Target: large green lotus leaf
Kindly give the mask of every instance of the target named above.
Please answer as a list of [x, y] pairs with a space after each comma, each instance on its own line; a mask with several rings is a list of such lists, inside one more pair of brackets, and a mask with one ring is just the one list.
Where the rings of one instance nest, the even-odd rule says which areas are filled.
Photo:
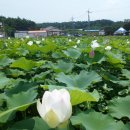
[[7, 75], [11, 76], [15, 78], [20, 76], [24, 76], [26, 74], [24, 72], [17, 69], [10, 69], [7, 71]]
[[113, 118], [107, 115], [102, 114], [102, 113], [95, 112], [91, 112], [87, 114], [83, 113], [79, 113], [78, 115], [74, 116], [71, 117], [71, 121], [72, 125], [77, 126], [82, 126], [86, 129], [84, 130], [123, 130], [124, 124], [120, 122], [118, 123], [117, 124]]
[[68, 92], [70, 92], [71, 102], [72, 105], [76, 105], [87, 101], [98, 101], [98, 99], [97, 99], [90, 93], [83, 90], [77, 89], [73, 89]]
[[122, 69], [122, 72], [123, 76], [124, 76], [128, 79], [130, 80], [130, 71], [129, 71], [126, 69]]
[[31, 104], [35, 103], [34, 99], [36, 98], [37, 94], [33, 89], [33, 91], [31, 90], [29, 91], [23, 92], [16, 94], [8, 96], [5, 95], [4, 98], [6, 101], [8, 109], [4, 111], [1, 111], [0, 114], [0, 122], [6, 122], [8, 120], [12, 119], [12, 116], [14, 116], [16, 111], [23, 111], [27, 109]]
[[[37, 92], [33, 90], [29, 90], [31, 91], [22, 92], [17, 94], [14, 94], [10, 96], [5, 96], [6, 101], [7, 103], [7, 107], [10, 109], [16, 107], [23, 106], [21, 105], [27, 104], [31, 102], [33, 102], [37, 95]], [[18, 109], [22, 111], [26, 109], [25, 107], [22, 109]]]
[[37, 84], [32, 82], [25, 82], [21, 81], [19, 82], [12, 88], [5, 91], [5, 93], [7, 96], [11, 96], [15, 94], [21, 93], [22, 92], [26, 92], [26, 91], [35, 89]]
[[93, 58], [91, 58], [87, 55], [85, 58], [85, 59], [88, 64], [89, 65], [97, 63], [99, 63], [99, 64], [103, 61], [105, 61], [105, 57], [104, 54], [103, 54], [99, 52], [95, 51], [95, 54]]
[[43, 120], [44, 119], [42, 119], [38, 117], [34, 117], [29, 119], [28, 119], [17, 122], [10, 128], [6, 129], [9, 130], [51, 130]]
[[4, 111], [0, 111], [0, 123], [5, 123], [9, 120], [11, 120], [17, 110], [22, 110], [26, 108], [35, 103], [37, 102], [35, 101], [36, 102], [32, 102], [27, 104], [21, 105], [17, 107], [14, 107], [10, 109]]
[[89, 72], [83, 71], [81, 71], [79, 75], [66, 75], [63, 73], [58, 74], [56, 79], [60, 82], [64, 83], [69, 87], [75, 87], [82, 88], [86, 88], [93, 83], [95, 83], [101, 81], [101, 77], [94, 71]]
[[1, 55], [0, 58], [0, 68], [2, 66], [3, 67], [8, 66], [12, 61], [13, 63], [13, 59], [11, 59], [8, 57], [4, 55]]
[[106, 53], [107, 57], [107, 61], [113, 64], [117, 64], [122, 63], [120, 64], [125, 63], [126, 63], [124, 59], [122, 58], [122, 54], [118, 52], [119, 53], [114, 53], [110, 51]]
[[130, 123], [127, 123], [125, 126], [126, 127], [122, 130], [130, 130]]
[[130, 80], [121, 80], [117, 78], [117, 77], [107, 72], [101, 72], [101, 74], [104, 79], [112, 82], [123, 86], [126, 87], [124, 86], [129, 86], [130, 82]]
[[32, 55], [37, 53], [39, 51], [39, 47], [38, 46], [34, 44], [31, 46], [30, 46], [26, 44], [25, 48], [26, 46], [26, 50], [28, 50], [30, 55], [32, 54]]
[[64, 54], [61, 52], [59, 51], [55, 51], [57, 52], [53, 52], [52, 55], [53, 58], [58, 59], [64, 57]]
[[79, 49], [72, 48], [70, 48], [65, 51], [63, 51], [66, 56], [76, 59], [79, 58], [80, 54], [81, 56], [81, 53]]
[[49, 43], [41, 47], [39, 47], [39, 50], [43, 53], [54, 52], [56, 48], [56, 44], [52, 43]]
[[62, 72], [67, 73], [71, 72], [74, 66], [73, 67], [73, 63], [68, 63], [61, 60], [60, 59], [56, 65], [52, 65], [55, 72]]
[[35, 68], [36, 63], [35, 62], [31, 60], [28, 60], [24, 57], [22, 57], [12, 63], [10, 66], [10, 67], [14, 68], [18, 68], [28, 71], [32, 69], [34, 66]]
[[53, 71], [49, 70], [47, 71], [39, 73], [41, 74], [36, 74], [32, 79], [33, 81], [40, 82], [44, 82], [45, 79], [47, 75], [51, 73]]
[[119, 119], [123, 117], [127, 117], [130, 118], [130, 96], [125, 97], [116, 99], [113, 99], [110, 103], [108, 107], [109, 107], [109, 113], [114, 117], [115, 117]]
[[6, 101], [8, 109], [4, 111], [1, 111], [0, 114], [0, 122], [4, 122], [3, 123], [7, 121], [7, 120], [11, 120], [13, 116], [14, 116], [16, 111], [23, 111], [27, 109], [30, 105], [34, 103], [34, 99], [36, 98], [37, 94], [35, 91], [26, 91], [28, 92], [23, 92], [16, 94], [15, 94], [11, 96], [6, 96], [6, 94], [4, 98]]
[[12, 79], [8, 78], [2, 73], [0, 73], [0, 89], [2, 89], [7, 86], [11, 84], [12, 83]]
[[9, 109], [12, 111], [6, 110], [8, 111], [0, 111], [0, 123], [5, 123], [9, 120], [12, 120], [14, 117], [16, 111], [14, 110]]
[[18, 48], [16, 54], [20, 56], [25, 56], [30, 53], [29, 52], [29, 51], [24, 48]]

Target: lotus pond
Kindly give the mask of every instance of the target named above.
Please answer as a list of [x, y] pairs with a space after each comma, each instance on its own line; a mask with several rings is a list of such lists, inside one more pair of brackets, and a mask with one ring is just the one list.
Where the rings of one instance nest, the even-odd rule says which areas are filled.
[[[0, 39], [0, 130], [71, 130], [130, 130], [130, 37], [121, 36], [117, 37], [82, 37], [78, 38], [70, 37], [54, 37], [38, 39], [24, 38], [26, 39]], [[62, 127], [50, 128], [46, 122], [40, 117], [37, 108], [37, 100], [42, 98], [43, 94], [47, 91], [52, 91], [56, 89], [58, 90], [65, 89], [70, 93], [70, 100], [72, 107], [72, 114], [68, 121], [66, 127]]]

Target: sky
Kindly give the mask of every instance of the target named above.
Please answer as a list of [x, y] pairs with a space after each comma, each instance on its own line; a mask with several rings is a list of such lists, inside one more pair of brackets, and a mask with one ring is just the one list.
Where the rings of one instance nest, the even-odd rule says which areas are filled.
[[10, 17], [17, 18], [17, 17], [24, 18], [31, 20], [37, 23], [50, 22], [67, 22], [72, 21], [72, 18], [75, 21], [87, 21], [88, 19], [88, 15], [87, 11], [89, 10], [91, 12], [90, 15], [90, 21], [105, 19], [107, 19], [115, 21], [122, 21], [125, 19], [130, 19], [130, 0], [0, 0], [0, 16]]

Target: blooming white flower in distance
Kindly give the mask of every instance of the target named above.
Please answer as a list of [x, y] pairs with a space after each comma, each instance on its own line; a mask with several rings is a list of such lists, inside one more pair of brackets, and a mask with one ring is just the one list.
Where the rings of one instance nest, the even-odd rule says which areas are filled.
[[24, 41], [23, 37], [22, 39], [21, 37], [21, 41]]
[[69, 39], [68, 41], [71, 42], [73, 40]]
[[80, 40], [77, 40], [77, 44], [81, 43], [80, 42]]
[[4, 44], [7, 48], [8, 45], [9, 44], [5, 42]]
[[77, 48], [77, 45], [76, 45], [74, 46], [73, 47], [73, 48]]
[[30, 46], [34, 45], [33, 44], [33, 41], [29, 41], [27, 44]]
[[45, 38], [42, 38], [42, 41], [45, 41]]
[[109, 50], [107, 51], [111, 50], [112, 47], [111, 46], [107, 46], [106, 45], [105, 50]]
[[72, 113], [72, 106], [70, 102], [70, 97], [69, 93], [66, 89], [62, 89], [58, 90], [54, 89], [56, 90], [51, 91], [53, 92], [47, 91], [45, 92], [42, 98], [42, 104], [39, 99], [37, 102], [37, 109], [40, 115], [47, 124], [52, 128], [54, 128], [58, 126], [67, 121], [70, 117]]
[[27, 34], [26, 38], [28, 39], [29, 37]]
[[36, 45], [37, 43], [38, 45], [42, 42], [40, 41], [36, 41]]
[[127, 44], [129, 44], [130, 42], [127, 38]]
[[94, 49], [100, 46], [98, 42], [96, 41], [98, 40], [93, 40], [91, 43], [91, 47]]

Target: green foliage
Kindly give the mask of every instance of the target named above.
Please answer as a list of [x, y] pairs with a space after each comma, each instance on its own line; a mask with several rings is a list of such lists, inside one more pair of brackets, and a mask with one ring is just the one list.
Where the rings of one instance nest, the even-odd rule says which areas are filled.
[[[49, 128], [42, 118], [37, 117], [38, 115], [36, 104], [37, 99], [41, 99], [45, 91], [64, 88], [69, 91], [73, 108], [73, 112], [67, 128], [56, 128], [56, 130], [130, 130], [130, 112], [129, 108], [130, 104], [130, 56], [130, 37], [79, 37], [78, 39], [74, 37], [50, 37], [43, 40], [41, 39], [0, 39], [0, 130], [51, 130]], [[93, 40], [97, 40], [100, 46], [100, 47], [93, 49], [95, 55], [92, 57], [89, 56], [90, 51], [92, 50], [91, 45]], [[104, 50], [108, 45], [112, 47], [111, 50]], [[33, 41], [33, 45], [31, 46], [27, 44], [29, 41]], [[40, 41], [40, 44], [36, 44], [36, 40]], [[80, 43], [76, 43], [79, 39]]]
[[114, 99], [111, 101], [110, 100], [109, 109], [109, 113], [114, 117], [118, 118], [119, 119], [124, 117], [128, 117], [130, 120], [130, 108], [129, 110], [130, 102], [130, 96], [128, 96], [126, 97]]
[[101, 78], [96, 72], [92, 71], [91, 72], [81, 71], [79, 75], [66, 75], [63, 73], [58, 74], [56, 79], [60, 82], [64, 83], [69, 87], [75, 87], [82, 88], [86, 88], [92, 84], [93, 83], [95, 83], [101, 81]]
[[124, 125], [122, 124], [124, 123], [118, 122], [120, 123], [116, 123], [113, 118], [107, 115], [104, 115], [100, 113], [96, 112], [90, 112], [88, 113], [80, 113], [75, 116], [72, 116], [71, 120], [72, 124], [73, 125], [78, 126], [82, 125], [86, 130], [113, 130], [111, 129], [118, 130], [123, 130]]
[[99, 100], [95, 98], [92, 93], [89, 93], [79, 89], [72, 89], [74, 90], [70, 90], [71, 101], [72, 105], [76, 105], [87, 101], [97, 101]]
[[10, 66], [11, 67], [15, 68], [19, 68], [27, 71], [31, 70], [35, 65], [35, 62], [31, 61], [33, 60], [28, 60], [24, 57], [22, 57], [12, 63]]
[[14, 124], [11, 128], [7, 129], [8, 130], [43, 130], [41, 129], [47, 130], [51, 130], [49, 128], [44, 122], [41, 118], [37, 117], [34, 117], [32, 118], [20, 121]]

